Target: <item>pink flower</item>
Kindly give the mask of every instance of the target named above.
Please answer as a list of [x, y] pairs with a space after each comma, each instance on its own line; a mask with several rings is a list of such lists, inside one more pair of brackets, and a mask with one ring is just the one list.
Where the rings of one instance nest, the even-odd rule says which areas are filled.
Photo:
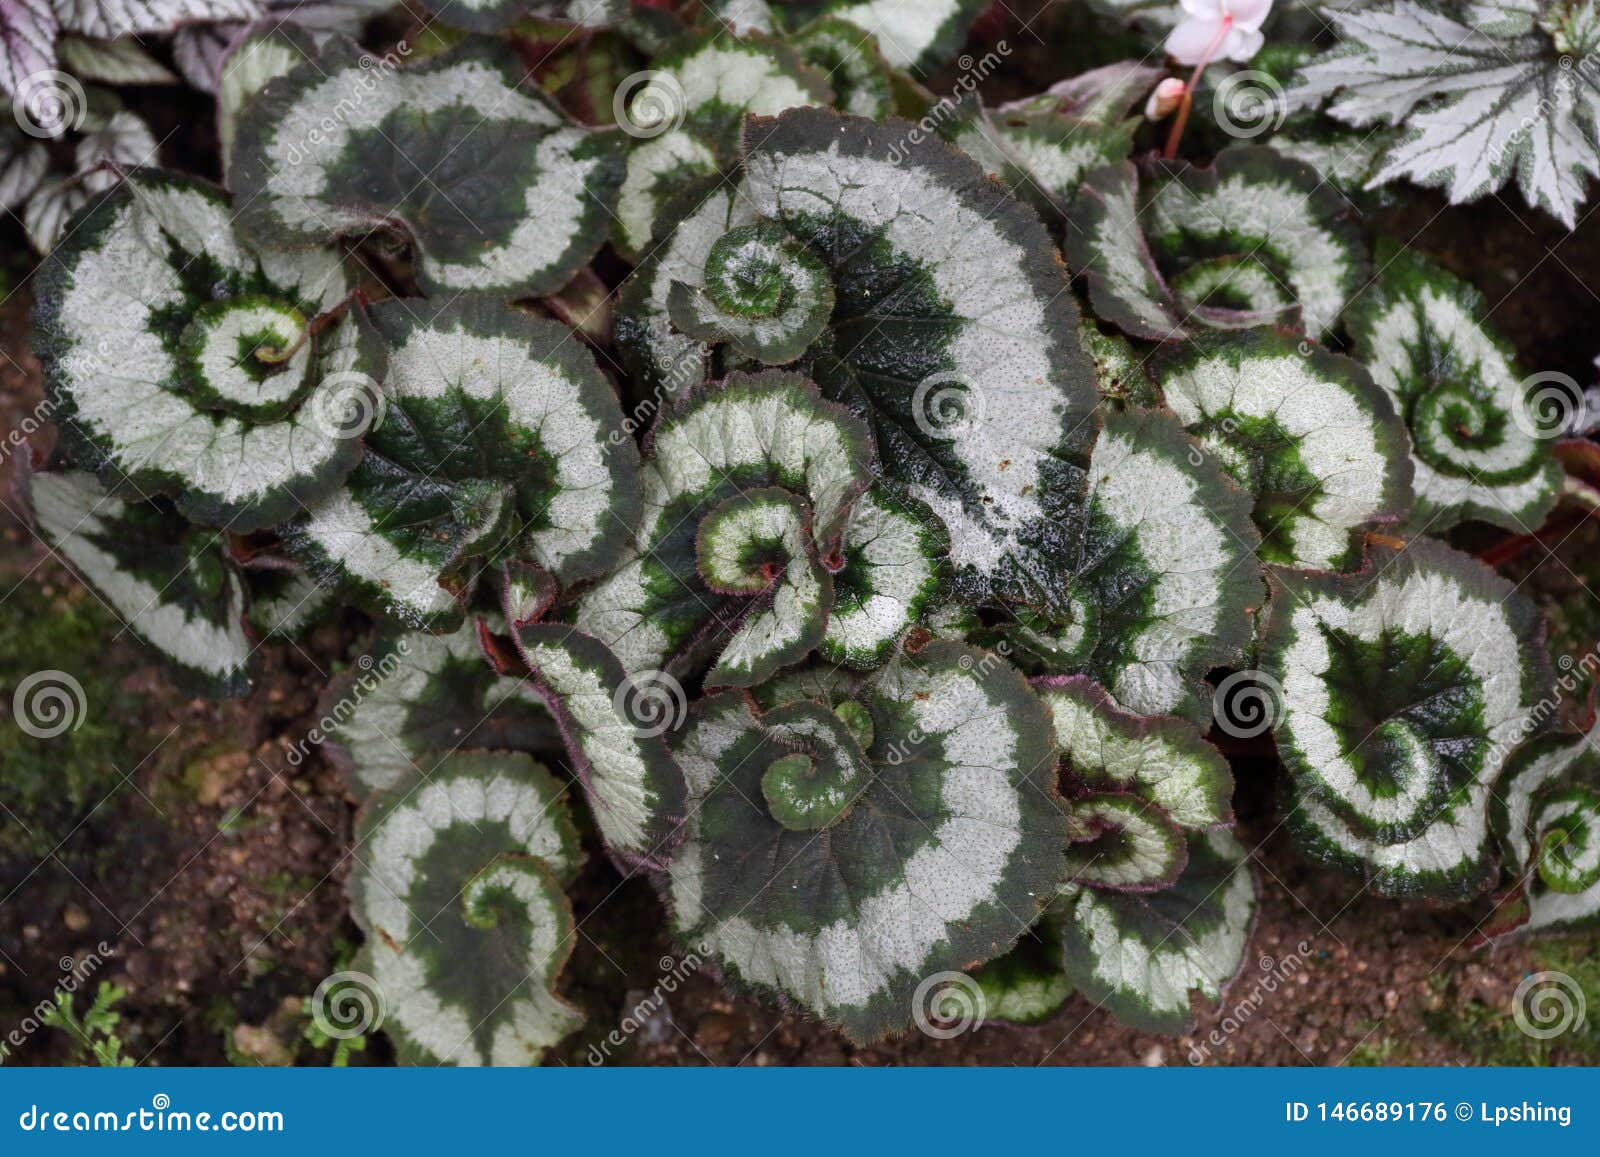
[[1148, 120], [1157, 121], [1165, 118], [1178, 108], [1186, 91], [1186, 85], [1184, 81], [1175, 77], [1162, 79], [1150, 94], [1145, 107], [1145, 115]]
[[1262, 47], [1265, 39], [1259, 29], [1271, 10], [1273, 0], [1179, 0], [1185, 16], [1173, 29], [1165, 43], [1166, 52], [1181, 64], [1196, 66], [1213, 59], [1227, 59], [1242, 63], [1250, 60]]

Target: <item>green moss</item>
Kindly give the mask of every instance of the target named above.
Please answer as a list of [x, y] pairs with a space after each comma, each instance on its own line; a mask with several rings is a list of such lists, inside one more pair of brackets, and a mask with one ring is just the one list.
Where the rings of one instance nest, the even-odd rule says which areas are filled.
[[[8, 595], [0, 625], [0, 743], [0, 767], [5, 767], [5, 815], [0, 823], [0, 856], [42, 856], [58, 845], [133, 766], [141, 749], [134, 732], [141, 713], [135, 700], [118, 685], [131, 668], [124, 647], [113, 645], [120, 625], [81, 587], [52, 597], [39, 584], [25, 580]], [[44, 670], [63, 672], [82, 689], [81, 712], [73, 705], [75, 724], [57, 736], [42, 738], [25, 732], [16, 715], [16, 691], [25, 679]], [[51, 679], [51, 685], [70, 687], [64, 680]]]
[[1531, 1035], [1518, 1026], [1509, 1002], [1501, 1008], [1477, 1000], [1463, 1001], [1454, 995], [1450, 976], [1441, 976], [1431, 983], [1442, 999], [1440, 1007], [1425, 1013], [1422, 1022], [1431, 1035], [1462, 1050], [1476, 1065], [1539, 1066], [1578, 1063], [1594, 1064], [1600, 1057], [1600, 1019], [1593, 1010], [1600, 1010], [1600, 956], [1579, 940], [1555, 940], [1541, 944], [1529, 973], [1560, 973], [1581, 989], [1589, 1015], [1567, 1031], [1544, 1040]]

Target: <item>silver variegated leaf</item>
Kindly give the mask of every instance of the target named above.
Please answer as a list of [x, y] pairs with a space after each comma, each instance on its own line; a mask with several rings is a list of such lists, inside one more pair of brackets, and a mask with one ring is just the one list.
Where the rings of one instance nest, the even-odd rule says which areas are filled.
[[825, 700], [796, 699], [760, 713], [746, 696], [727, 692], [701, 701], [673, 743], [690, 790], [686, 838], [669, 867], [669, 896], [678, 933], [714, 953], [731, 980], [786, 997], [865, 1042], [908, 1024], [920, 982], [937, 973], [980, 963], [1004, 953], [1029, 926], [1061, 877], [1066, 828], [1053, 780], [1048, 716], [1023, 679], [998, 656], [949, 642], [934, 642], [915, 657], [901, 657], [857, 685], [838, 680]]
[[1509, 346], [1486, 326], [1487, 304], [1478, 290], [1404, 248], [1386, 242], [1378, 248], [1379, 275], [1352, 308], [1348, 324], [1357, 351], [1377, 383], [1390, 393], [1411, 432], [1415, 495], [1414, 524], [1430, 532], [1441, 532], [1461, 521], [1480, 520], [1525, 534], [1537, 530], [1554, 504], [1562, 473], [1551, 449], [1561, 429], [1549, 427], [1536, 408], [1538, 379], [1522, 378]]
[[629, 152], [626, 175], [617, 201], [616, 240], [623, 253], [634, 256], [650, 250], [653, 230], [667, 201], [737, 163], [742, 122], [746, 114], [775, 115], [789, 108], [827, 104], [833, 93], [821, 74], [803, 64], [793, 48], [760, 36], [738, 36], [719, 30], [691, 36], [652, 58], [648, 79], [630, 92], [620, 120], [626, 132], [637, 138]]
[[[470, 622], [451, 634], [381, 630], [349, 667], [330, 682], [319, 703], [318, 737], [326, 742], [328, 754], [358, 796], [391, 789], [417, 775], [427, 776], [441, 759], [464, 749], [504, 749], [555, 753], [561, 740], [541, 697], [525, 678], [498, 674], [486, 661], [477, 624]], [[504, 630], [503, 622], [488, 615], [485, 629]]]
[[1069, 890], [1075, 894], [1078, 884], [1117, 891], [1152, 892], [1173, 886], [1186, 864], [1190, 835], [1231, 825], [1233, 779], [1226, 760], [1190, 724], [1174, 718], [1145, 718], [1123, 711], [1091, 680], [1076, 678], [1036, 680], [1034, 688], [1051, 712], [1073, 841], [1067, 850]]
[[823, 12], [853, 25], [872, 35], [886, 60], [894, 67], [927, 72], [953, 58], [965, 41], [968, 28], [984, 6], [983, 0], [827, 0]]
[[351, 407], [373, 409], [381, 351], [359, 317], [341, 310], [348, 284], [336, 253], [324, 251], [253, 250], [234, 234], [230, 203], [216, 188], [193, 179], [142, 169], [96, 200], [45, 264], [37, 287], [37, 344], [66, 448], [108, 482], [172, 496], [185, 516], [240, 533], [274, 525], [336, 488], [361, 457], [362, 445], [340, 421]]
[[1385, 149], [1369, 185], [1376, 186], [1402, 178], [1443, 189], [1454, 204], [1493, 194], [1514, 178], [1525, 200], [1574, 227], [1590, 178], [1600, 176], [1600, 77], [1592, 66], [1600, 44], [1600, 5], [1591, 0], [1516, 6], [1505, 19], [1441, 0], [1387, 0], [1354, 10], [1335, 8], [1329, 14], [1338, 36], [1338, 45], [1304, 68], [1290, 98], [1301, 104], [1327, 104], [1328, 115], [1353, 126], [1398, 125], [1405, 131]]
[[563, 585], [604, 575], [628, 548], [638, 509], [637, 447], [625, 433], [617, 398], [587, 349], [560, 323], [533, 317], [486, 295], [465, 294], [434, 302], [392, 301], [373, 306], [370, 316], [389, 348], [381, 401], [364, 434], [367, 454], [338, 491], [312, 506], [283, 533], [292, 552], [319, 578], [412, 626], [436, 626], [457, 620], [481, 573], [513, 559], [535, 564]]
[[1520, 882], [1528, 915], [1509, 934], [1518, 935], [1582, 930], [1600, 924], [1600, 747], [1599, 724], [1582, 737], [1547, 735], [1525, 745], [1507, 762], [1491, 797], [1490, 816], [1510, 873]]
[[643, 473], [643, 508], [629, 557], [578, 600], [574, 622], [615, 651], [625, 669], [635, 673], [660, 669], [695, 645], [714, 646], [720, 656], [713, 684], [750, 686], [801, 659], [821, 642], [835, 594], [824, 560], [837, 557], [852, 503], [870, 483], [871, 444], [864, 426], [840, 407], [822, 400], [813, 385], [796, 375], [769, 370], [702, 390], [661, 421], [652, 434]]
[[1131, 411], [1109, 415], [1091, 458], [1088, 501], [1079, 517], [1057, 529], [1061, 542], [1054, 582], [1001, 628], [1006, 637], [1045, 674], [1083, 673], [1092, 677], [1125, 708], [1143, 714], [1175, 713], [1201, 723], [1209, 718], [1210, 697], [1202, 682], [1208, 670], [1237, 661], [1252, 635], [1251, 611], [1262, 603], [1263, 591], [1254, 553], [1259, 537], [1250, 519], [1251, 499], [1186, 434], [1171, 414]]
[[1539, 723], [1534, 711], [1550, 685], [1541, 627], [1533, 606], [1490, 568], [1435, 541], [1419, 538], [1399, 550], [1373, 545], [1367, 569], [1348, 577], [1273, 569], [1270, 616], [1262, 639], [1261, 668], [1279, 699], [1275, 736], [1293, 785], [1288, 825], [1310, 856], [1364, 877], [1379, 894], [1458, 900], [1479, 893], [1492, 882], [1495, 864], [1487, 812], [1490, 789], [1511, 751]]
[[1348, 205], [1311, 167], [1261, 146], [1226, 149], [1209, 169], [1169, 162], [1153, 163], [1142, 171], [1130, 162], [1092, 172], [1069, 215], [1063, 248], [1070, 268], [1086, 277], [1095, 314], [1133, 336], [1159, 341], [1182, 339], [1205, 329], [1238, 329], [1272, 323], [1292, 325], [1319, 339], [1331, 331], [1365, 279], [1366, 257], [1359, 231], [1348, 218]]
[[1361, 364], [1268, 328], [1230, 336], [1212, 335], [1163, 351], [1156, 368], [1164, 399], [1194, 437], [1254, 499], [1252, 517], [1262, 538], [1258, 553], [1262, 561], [1313, 569], [1347, 569], [1360, 564], [1364, 529], [1405, 518], [1411, 503], [1410, 442], [1390, 395], [1376, 385]]
[[[747, 122], [743, 180], [694, 200], [624, 291], [617, 333], [647, 381], [673, 393], [702, 377], [714, 345], [675, 328], [671, 297], [699, 294], [739, 308], [747, 319], [779, 317], [784, 298], [818, 297], [803, 268], [776, 245], [756, 264], [734, 265], [727, 250], [749, 230], [778, 227], [828, 273], [834, 305], [823, 329], [802, 312], [788, 334], [815, 334], [791, 364], [807, 371], [828, 395], [869, 418], [881, 457], [896, 464], [899, 480], [946, 525], [957, 580], [969, 596], [1024, 592], [1051, 583], [1060, 524], [1073, 519], [1083, 500], [1085, 458], [1094, 434], [1094, 377], [1077, 339], [1078, 316], [1051, 244], [1036, 216], [997, 188], [976, 164], [895, 120], [883, 125], [813, 109], [794, 109], [771, 121], [755, 118]], [[740, 343], [730, 329], [717, 353], [737, 362]], [[770, 288], [763, 294], [742, 293], [729, 275]]]
[[368, 937], [355, 966], [370, 976], [384, 1012], [383, 1027], [403, 1064], [531, 1066], [583, 1022], [582, 1014], [552, 991], [574, 944], [575, 925], [562, 884], [574, 875], [580, 860], [577, 836], [555, 777], [526, 755], [462, 754], [440, 763], [430, 774], [372, 798], [357, 818], [355, 866], [349, 886], [353, 915]]
[[[397, 67], [366, 55], [352, 43], [335, 37], [311, 60], [267, 82], [240, 117], [228, 179], [241, 198], [240, 228], [279, 245], [322, 245], [339, 236], [362, 236], [380, 229], [400, 232], [413, 244], [418, 282], [426, 292], [494, 291], [508, 296], [550, 294], [564, 286], [604, 242], [622, 173], [621, 133], [595, 132], [572, 123], [547, 96], [518, 87], [524, 70], [506, 54], [468, 44], [413, 67]], [[329, 117], [332, 108], [349, 109], [347, 116]]]
[[1152, 893], [1118, 893], [1081, 886], [1069, 890], [1054, 910], [1050, 924], [1061, 928], [1066, 975], [1084, 996], [1135, 1029], [1178, 1035], [1193, 1029], [1192, 993], [1217, 1002], [1240, 968], [1256, 910], [1256, 891], [1245, 848], [1232, 833], [1224, 830], [1190, 836], [1186, 868], [1172, 887]]
[[133, 633], [169, 660], [181, 685], [216, 695], [242, 695], [250, 686], [249, 666], [254, 647], [245, 631], [245, 588], [228, 557], [226, 535], [194, 527], [166, 506], [134, 497], [126, 499], [109, 493], [90, 473], [71, 471], [35, 474], [28, 480], [35, 526], [39, 534]]
[[514, 646], [530, 671], [530, 684], [555, 717], [573, 768], [588, 795], [598, 827], [609, 851], [624, 868], [662, 869], [677, 840], [686, 808], [684, 778], [662, 735], [682, 721], [685, 705], [681, 686], [662, 672], [630, 674], [603, 643], [566, 625], [553, 623], [520, 628], [513, 633]]

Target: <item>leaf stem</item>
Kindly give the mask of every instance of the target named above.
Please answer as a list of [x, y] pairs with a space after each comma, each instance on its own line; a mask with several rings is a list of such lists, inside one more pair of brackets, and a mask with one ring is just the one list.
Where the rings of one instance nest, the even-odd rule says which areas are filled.
[[1221, 25], [1204, 52], [1187, 82], [1162, 155], [1166, 159], [1176, 158], [1178, 148], [1192, 108], [1194, 92], [1207, 66], [1212, 60], [1230, 31], [1234, 20], [1232, 12], [1223, 12]]

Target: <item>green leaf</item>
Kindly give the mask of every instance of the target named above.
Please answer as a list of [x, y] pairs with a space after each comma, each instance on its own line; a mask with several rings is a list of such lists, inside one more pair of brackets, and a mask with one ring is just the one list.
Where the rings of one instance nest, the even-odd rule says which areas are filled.
[[[748, 120], [742, 180], [677, 202], [675, 224], [623, 290], [617, 336], [644, 382], [675, 395], [704, 377], [712, 354], [737, 365], [743, 336], [724, 323], [734, 342], [715, 346], [673, 326], [686, 320], [692, 333], [713, 334], [671, 301], [736, 293], [726, 281], [728, 251], [746, 237], [788, 235], [789, 248], [768, 243], [765, 270], [741, 269], [745, 280], [810, 304], [825, 297], [811, 282], [819, 263], [831, 282], [832, 313], [792, 364], [870, 423], [879, 451], [912, 496], [927, 505], [948, 528], [952, 566], [964, 593], [973, 598], [1030, 589], [1050, 579], [1057, 528], [1082, 504], [1087, 451], [1094, 437], [1094, 373], [1078, 342], [1078, 316], [1048, 236], [1032, 211], [998, 194], [979, 166], [897, 120], [882, 125], [817, 109], [793, 109], [772, 120]], [[819, 314], [799, 309], [784, 338], [813, 333]], [[787, 342], [761, 356], [787, 355], [794, 346]]]
[[1089, 501], [1083, 515], [1057, 530], [1063, 541], [1051, 587], [1038, 591], [1035, 610], [1025, 610], [1003, 626], [1004, 635], [1049, 674], [1088, 673], [1125, 708], [1143, 714], [1177, 713], [1200, 723], [1209, 718], [1210, 695], [1201, 682], [1209, 670], [1235, 662], [1253, 634], [1250, 612], [1262, 602], [1263, 590], [1253, 552], [1259, 539], [1250, 518], [1251, 500], [1185, 434], [1171, 414], [1133, 411], [1109, 415], [1091, 461]]
[[1511, 750], [1537, 724], [1536, 707], [1548, 690], [1549, 674], [1536, 610], [1511, 584], [1475, 560], [1428, 539], [1417, 539], [1400, 551], [1373, 546], [1368, 569], [1350, 577], [1272, 570], [1271, 612], [1262, 638], [1261, 669], [1282, 701], [1276, 724], [1278, 748], [1295, 788], [1288, 824], [1311, 856], [1362, 876], [1379, 894], [1457, 900], [1477, 894], [1492, 881], [1494, 862], [1486, 812], [1489, 790]]
[[578, 840], [554, 777], [525, 755], [457, 755], [436, 766], [430, 776], [371, 799], [358, 818], [356, 866], [349, 883], [353, 914], [369, 938], [355, 965], [371, 975], [389, 1035], [403, 1064], [530, 1065], [583, 1022], [581, 1013], [552, 992], [575, 941], [572, 911], [561, 886], [579, 864]]
[[951, 112], [939, 124], [939, 134], [977, 161], [1020, 199], [1036, 206], [1051, 220], [1059, 220], [1090, 172], [1126, 160], [1133, 150], [1133, 136], [1141, 121], [1120, 115], [1099, 120], [1060, 111], [1052, 100], [1041, 101], [1039, 105], [988, 111], [976, 95], [968, 92], [954, 101]]
[[[833, 597], [832, 582], [819, 560], [835, 556], [853, 502], [870, 481], [871, 446], [864, 427], [840, 407], [820, 400], [813, 385], [796, 375], [773, 371], [737, 376], [702, 391], [665, 416], [652, 435], [643, 473], [643, 516], [636, 528], [632, 556], [578, 600], [574, 623], [610, 647], [630, 673], [657, 670], [695, 643], [717, 643], [723, 658], [712, 680], [747, 685], [802, 657], [820, 642]], [[770, 532], [752, 536], [752, 524], [776, 513]], [[719, 642], [731, 626], [732, 639]]]
[[1352, 307], [1348, 325], [1357, 351], [1377, 383], [1391, 394], [1411, 433], [1415, 479], [1414, 524], [1436, 534], [1465, 520], [1479, 520], [1527, 534], [1538, 528], [1555, 503], [1561, 472], [1552, 452], [1553, 431], [1542, 431], [1509, 346], [1484, 325], [1489, 308], [1478, 290], [1404, 248], [1385, 241], [1378, 249], [1379, 276]]
[[341, 305], [349, 288], [336, 253], [254, 251], [235, 237], [228, 199], [211, 185], [176, 175], [140, 169], [102, 196], [77, 220], [38, 276], [36, 319], [45, 383], [68, 452], [108, 483], [171, 496], [190, 519], [243, 533], [273, 525], [335, 489], [361, 456], [361, 442], [341, 426], [340, 417], [350, 406], [371, 408], [380, 354], [359, 319], [347, 311], [311, 334], [312, 320]]
[[1310, 167], [1261, 146], [1226, 149], [1209, 169], [1158, 161], [1141, 170], [1130, 162], [1092, 172], [1070, 214], [1063, 248], [1070, 268], [1086, 278], [1094, 313], [1133, 336], [1158, 341], [1183, 339], [1205, 329], [1237, 329], [1272, 323], [1292, 325], [1319, 340], [1334, 328], [1344, 308], [1366, 280], [1366, 258], [1360, 236], [1341, 197]]
[[1101, 687], [1082, 677], [1037, 680], [1034, 688], [1051, 712], [1075, 842], [1068, 849], [1068, 878], [1076, 883], [1123, 891], [1151, 891], [1171, 886], [1186, 864], [1188, 835], [1231, 825], [1233, 780], [1227, 761], [1189, 724], [1173, 718], [1145, 718], [1120, 710]]
[[786, 42], [795, 49], [805, 63], [824, 76], [834, 92], [833, 107], [850, 115], [881, 119], [893, 112], [895, 103], [892, 70], [873, 39], [863, 37], [858, 28], [845, 21], [825, 16], [813, 21], [786, 37]]
[[1133, 1028], [1175, 1035], [1192, 1030], [1191, 993], [1216, 1002], [1240, 968], [1256, 907], [1256, 891], [1245, 848], [1229, 831], [1215, 831], [1191, 836], [1187, 867], [1172, 888], [1152, 893], [1115, 893], [1082, 886], [1064, 896], [1058, 907], [1063, 940], [1065, 970], [1069, 979], [1085, 996]]
[[833, 603], [819, 652], [826, 660], [862, 670], [880, 664], [911, 627], [926, 621], [941, 603], [948, 583], [944, 561], [948, 556], [948, 540], [942, 525], [923, 504], [902, 496], [882, 481], [867, 491], [852, 505], [841, 543], [842, 568], [832, 575]]
[[[475, 624], [469, 623], [450, 635], [381, 630], [346, 671], [331, 682], [319, 701], [318, 737], [328, 740], [328, 755], [358, 796], [398, 786], [418, 774], [428, 775], [441, 760], [462, 748], [557, 751], [561, 741], [538, 693], [526, 680], [497, 674], [484, 659]], [[486, 627], [496, 631], [504, 625], [490, 616]], [[289, 758], [297, 765], [304, 757], [304, 751]]]
[[[805, 65], [791, 47], [758, 35], [736, 36], [720, 29], [691, 35], [653, 58], [643, 83], [630, 90], [625, 82], [618, 94], [619, 121], [627, 135], [634, 137], [618, 202], [615, 231], [619, 248], [629, 257], [647, 252], [664, 205], [673, 197], [736, 164], [739, 152], [739, 133], [745, 114], [775, 115], [789, 108], [827, 104], [833, 94], [823, 76]], [[658, 232], [656, 239], [664, 243], [667, 234]]]
[[[620, 134], [595, 132], [573, 125], [546, 96], [518, 88], [524, 70], [503, 51], [467, 44], [403, 70], [372, 58], [348, 41], [336, 37], [323, 46], [318, 56], [267, 82], [240, 117], [229, 179], [241, 197], [240, 229], [274, 244], [312, 246], [381, 229], [402, 232], [414, 247], [417, 283], [429, 294], [481, 290], [512, 296], [550, 294], [564, 286], [605, 241], [623, 170]], [[329, 109], [349, 109], [348, 116], [332, 116]]]
[[533, 686], [557, 721], [572, 767], [587, 792], [599, 830], [609, 850], [625, 868], [662, 868], [677, 839], [685, 807], [684, 777], [661, 736], [682, 721], [684, 706], [683, 688], [662, 672], [631, 676], [604, 644], [563, 624], [543, 624], [517, 629], [512, 636], [517, 650], [529, 669]]
[[1589, 177], [1600, 176], [1600, 83], [1591, 64], [1600, 45], [1600, 5], [1591, 0], [1493, 5], [1388, 0], [1354, 10], [1336, 9], [1330, 14], [1337, 45], [1301, 70], [1301, 83], [1289, 95], [1298, 104], [1316, 105], [1332, 97], [1328, 115], [1364, 130], [1387, 123], [1405, 129], [1386, 149], [1370, 185], [1379, 185], [1402, 177], [1445, 190], [1452, 205], [1495, 193], [1514, 177], [1527, 204], [1547, 210], [1570, 229], [1576, 224]]
[[[827, 701], [800, 699], [760, 713], [739, 693], [717, 694], [698, 703], [673, 745], [690, 786], [686, 839], [669, 867], [669, 896], [678, 933], [714, 953], [731, 980], [782, 995], [866, 1042], [909, 1023], [923, 978], [988, 960], [1004, 952], [1030, 925], [1060, 878], [1066, 830], [1051, 775], [1048, 716], [1023, 679], [998, 656], [954, 643], [935, 641], [914, 658], [903, 656], [864, 680], [837, 680]], [[842, 703], [864, 707], [867, 721]]]
[[291, 565], [286, 567], [250, 569], [245, 572], [249, 594], [249, 622], [256, 632], [266, 638], [293, 639], [300, 637], [332, 604], [332, 592]]
[[638, 457], [613, 391], [587, 350], [558, 322], [535, 318], [482, 295], [465, 294], [440, 302], [387, 301], [372, 308], [371, 317], [390, 348], [382, 405], [365, 437], [369, 452], [339, 492], [312, 507], [285, 531], [285, 541], [314, 575], [411, 626], [432, 627], [456, 623], [481, 571], [514, 558], [536, 564], [563, 585], [598, 577], [622, 557], [638, 512]]
[[1600, 750], [1599, 726], [1581, 738], [1553, 735], [1540, 737], [1523, 746], [1508, 760], [1491, 796], [1490, 813], [1495, 833], [1511, 873], [1522, 883], [1528, 918], [1510, 932], [1515, 935], [1582, 930], [1600, 924]]
[[[1058, 950], [1029, 935], [1013, 950], [976, 970], [968, 978], [977, 988], [983, 1021], [1032, 1026], [1047, 1020], [1074, 991], [1062, 968]], [[949, 1008], [942, 1002], [935, 1003], [930, 1012], [935, 1021], [959, 1022], [965, 1010], [959, 1002], [961, 983], [957, 981], [951, 983]]]
[[886, 61], [894, 67], [925, 73], [952, 59], [964, 43], [971, 24], [985, 5], [983, 0], [826, 0], [822, 12], [854, 25], [874, 37]]
[[1235, 335], [1208, 335], [1184, 346], [1164, 348], [1156, 366], [1164, 398], [1190, 432], [1255, 499], [1252, 516], [1262, 539], [1259, 553], [1263, 561], [1313, 569], [1347, 569], [1360, 563], [1364, 530], [1403, 518], [1410, 508], [1410, 443], [1393, 402], [1358, 363], [1270, 329]]
[[217, 69], [216, 88], [218, 134], [221, 157], [225, 170], [231, 163], [239, 119], [248, 103], [269, 81], [287, 74], [303, 61], [317, 59], [319, 54], [313, 36], [293, 21], [268, 19], [251, 24], [228, 48]]
[[249, 670], [254, 648], [244, 629], [245, 587], [229, 557], [226, 534], [195, 528], [164, 504], [113, 496], [88, 472], [35, 473], [28, 479], [35, 529], [133, 632], [170, 661], [181, 684], [218, 696], [245, 694], [251, 683]]

